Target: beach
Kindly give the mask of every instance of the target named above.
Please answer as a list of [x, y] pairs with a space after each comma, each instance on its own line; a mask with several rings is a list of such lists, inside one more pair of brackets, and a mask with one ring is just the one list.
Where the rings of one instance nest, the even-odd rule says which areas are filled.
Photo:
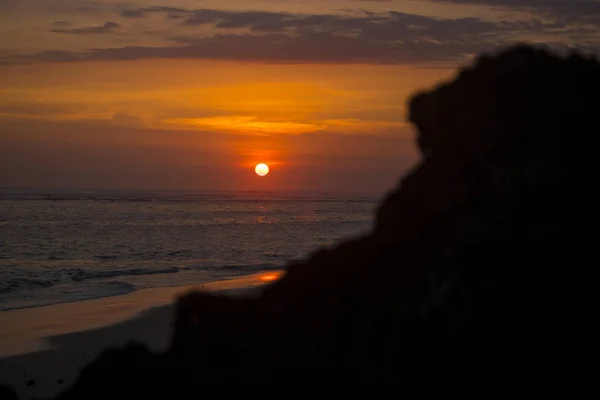
[[124, 295], [47, 306], [0, 312], [0, 380], [0, 384], [12, 386], [21, 399], [54, 397], [73, 383], [81, 368], [97, 357], [100, 352], [112, 346], [121, 346], [130, 341], [143, 342], [155, 351], [165, 350], [169, 344], [173, 317], [173, 302], [179, 295], [194, 290], [217, 292], [233, 296], [252, 296], [271, 280], [280, 275], [283, 271], [270, 271], [198, 285], [144, 289]]
[[22, 399], [53, 397], [73, 383], [82, 367], [97, 357], [102, 350], [134, 340], [146, 344], [156, 351], [167, 348], [171, 337], [172, 305], [178, 295], [194, 289], [224, 292], [234, 295], [249, 294], [281, 272], [283, 266], [294, 260], [302, 259], [317, 249], [368, 231], [372, 223], [373, 199], [273, 193], [196, 193], [165, 191], [70, 191], [10, 190], [0, 190], [0, 383], [14, 388]]

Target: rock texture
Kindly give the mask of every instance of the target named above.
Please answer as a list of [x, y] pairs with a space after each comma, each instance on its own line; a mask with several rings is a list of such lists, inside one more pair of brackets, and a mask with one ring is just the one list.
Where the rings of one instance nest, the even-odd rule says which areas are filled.
[[289, 265], [287, 274], [255, 300], [238, 300], [201, 293], [190, 293], [179, 300], [172, 348], [165, 354], [152, 354], [139, 345], [109, 351], [85, 369], [76, 385], [65, 392], [59, 399], [105, 397], [128, 390], [141, 396], [168, 390], [198, 388], [211, 383], [278, 383], [301, 384], [327, 383], [402, 382], [405, 370], [431, 377], [437, 372], [498, 371], [510, 364], [510, 372], [573, 368], [565, 359], [586, 350], [586, 322], [595, 319], [589, 310], [593, 291], [584, 289], [591, 281], [591, 262], [595, 257], [593, 228], [597, 227], [595, 183], [597, 167], [590, 138], [597, 132], [600, 86], [600, 63], [577, 54], [566, 58], [525, 46], [516, 46], [492, 56], [481, 56], [472, 67], [461, 71], [454, 80], [426, 93], [417, 94], [410, 102], [410, 119], [417, 127], [422, 160], [387, 196], [378, 209], [372, 234], [315, 252], [304, 262]]

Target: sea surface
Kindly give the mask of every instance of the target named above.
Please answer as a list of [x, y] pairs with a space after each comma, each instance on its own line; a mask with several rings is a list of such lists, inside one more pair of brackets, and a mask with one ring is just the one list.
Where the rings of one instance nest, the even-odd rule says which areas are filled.
[[125, 294], [142, 288], [196, 284], [281, 268], [289, 261], [304, 258], [320, 247], [368, 232], [371, 228], [377, 198], [363, 196], [337, 196], [314, 193], [291, 193], [281, 194], [258, 192], [224, 193], [192, 193], [168, 191], [48, 191], [16, 189], [0, 189], [0, 311], [38, 306]]

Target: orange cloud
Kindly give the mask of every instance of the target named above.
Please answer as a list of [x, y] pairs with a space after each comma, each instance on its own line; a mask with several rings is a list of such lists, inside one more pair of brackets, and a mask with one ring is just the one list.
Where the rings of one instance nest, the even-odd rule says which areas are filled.
[[305, 122], [287, 121], [282, 122], [262, 120], [254, 116], [248, 116], [230, 115], [232, 116], [212, 117], [206, 118], [170, 119], [164, 120], [164, 122], [181, 126], [187, 129], [194, 127], [206, 129], [215, 129], [230, 132], [252, 134], [297, 134], [317, 131], [321, 128], [317, 125]]

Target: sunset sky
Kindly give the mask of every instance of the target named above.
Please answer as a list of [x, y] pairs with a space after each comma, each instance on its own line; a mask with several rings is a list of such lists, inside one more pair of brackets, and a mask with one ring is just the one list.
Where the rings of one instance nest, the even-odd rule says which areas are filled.
[[[0, 186], [59, 188], [178, 189], [195, 190], [302, 190], [379, 193], [392, 186], [400, 175], [417, 160], [411, 127], [406, 122], [406, 101], [412, 93], [452, 77], [457, 66], [468, 64], [474, 55], [519, 41], [546, 44], [561, 51], [573, 47], [592, 53], [600, 53], [600, 2], [591, 0], [223, 0], [0, 0]], [[271, 173], [262, 179], [254, 174], [254, 165], [263, 162], [271, 166]]]

